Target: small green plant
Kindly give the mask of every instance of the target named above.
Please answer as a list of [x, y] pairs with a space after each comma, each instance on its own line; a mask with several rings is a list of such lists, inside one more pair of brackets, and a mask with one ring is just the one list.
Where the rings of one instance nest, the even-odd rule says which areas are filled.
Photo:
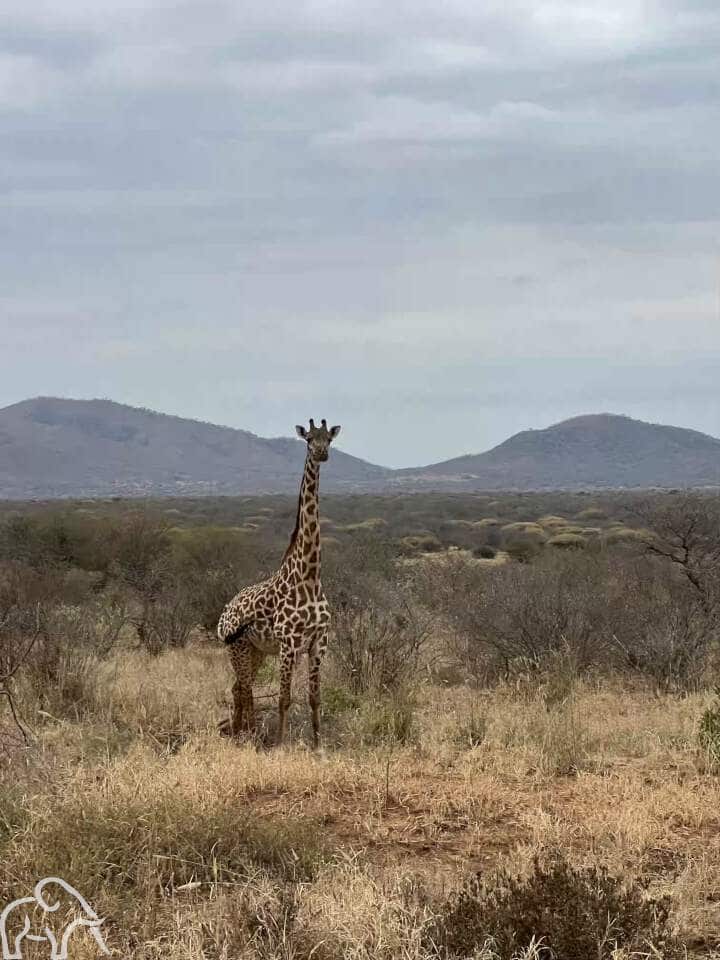
[[703, 712], [700, 722], [698, 734], [698, 739], [701, 746], [706, 752], [711, 765], [720, 767], [720, 684], [715, 689], [716, 698], [714, 703]]
[[471, 704], [468, 713], [458, 721], [454, 739], [457, 744], [466, 749], [478, 748], [484, 741], [487, 734], [487, 719], [484, 713], [479, 710], [475, 704]]
[[572, 699], [566, 703], [552, 709], [545, 718], [545, 722], [540, 725], [541, 737], [538, 759], [538, 769], [547, 776], [574, 776], [587, 765], [589, 742], [587, 727], [578, 715], [575, 704]]
[[495, 548], [486, 544], [484, 544], [477, 547], [473, 552], [473, 556], [480, 559], [488, 559], [490, 560], [495, 558], [497, 552]]
[[323, 686], [322, 697], [322, 708], [324, 716], [329, 717], [335, 717], [346, 713], [358, 707], [359, 703], [359, 697], [342, 686], [327, 684]]
[[361, 743], [368, 746], [387, 745], [406, 745], [414, 742], [416, 738], [416, 727], [415, 716], [416, 704], [414, 698], [402, 690], [385, 699], [376, 699], [365, 701], [358, 712], [357, 721], [357, 734]]

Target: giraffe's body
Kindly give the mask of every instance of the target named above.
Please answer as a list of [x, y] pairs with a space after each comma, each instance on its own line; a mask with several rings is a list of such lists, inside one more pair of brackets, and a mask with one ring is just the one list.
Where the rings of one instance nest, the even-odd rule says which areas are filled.
[[309, 660], [309, 698], [313, 722], [313, 743], [317, 747], [319, 736], [319, 684], [320, 668], [327, 645], [330, 617], [329, 606], [321, 585], [320, 531], [318, 505], [319, 464], [327, 459], [329, 444], [339, 431], [339, 426], [328, 431], [324, 420], [321, 428], [316, 428], [311, 419], [309, 432], [299, 426], [296, 431], [309, 443], [300, 493], [296, 527], [279, 570], [266, 580], [243, 589], [225, 607], [218, 624], [218, 637], [229, 646], [231, 663], [236, 677], [233, 689], [234, 705], [231, 727], [234, 736], [244, 731], [254, 735], [255, 725], [252, 686], [258, 670], [267, 655], [280, 655], [279, 742], [284, 740], [294, 665], [299, 655], [307, 653]]

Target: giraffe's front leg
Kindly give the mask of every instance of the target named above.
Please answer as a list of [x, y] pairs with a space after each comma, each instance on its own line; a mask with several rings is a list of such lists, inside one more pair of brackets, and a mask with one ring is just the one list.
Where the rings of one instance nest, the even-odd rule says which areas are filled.
[[308, 689], [309, 701], [312, 717], [313, 749], [318, 749], [320, 740], [320, 669], [328, 644], [328, 629], [324, 628], [318, 632], [308, 651], [308, 663], [309, 685]]
[[278, 711], [278, 734], [277, 741], [278, 747], [284, 743], [287, 725], [287, 713], [291, 700], [292, 677], [296, 658], [295, 648], [288, 644], [281, 647], [280, 658], [280, 689]]

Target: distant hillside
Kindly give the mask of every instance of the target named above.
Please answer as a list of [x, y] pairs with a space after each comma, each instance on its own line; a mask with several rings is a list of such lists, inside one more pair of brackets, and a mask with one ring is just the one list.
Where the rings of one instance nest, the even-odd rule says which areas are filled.
[[[37, 397], [0, 410], [0, 497], [11, 499], [76, 497], [294, 493], [298, 488], [306, 446], [294, 438], [264, 439], [246, 431], [165, 415], [104, 400], [85, 401]], [[545, 429], [523, 431], [485, 453], [465, 456], [419, 468], [391, 471], [334, 449], [322, 473], [325, 492], [362, 492], [448, 490], [526, 490], [599, 488], [720, 486], [720, 440], [695, 431], [646, 423], [621, 416], [604, 414], [576, 417]]]
[[720, 486], [720, 440], [693, 430], [647, 423], [623, 416], [600, 414], [576, 417], [540, 430], [528, 430], [517, 434], [485, 453], [464, 456], [420, 468], [397, 471], [405, 487], [471, 489], [549, 489]]
[[[225, 494], [297, 491], [305, 455], [305, 443], [293, 438], [263, 439], [249, 432], [161, 414], [108, 401], [37, 398], [0, 409], [0, 498], [21, 498]], [[388, 471], [335, 449], [322, 473], [324, 490], [348, 490], [385, 478]]]

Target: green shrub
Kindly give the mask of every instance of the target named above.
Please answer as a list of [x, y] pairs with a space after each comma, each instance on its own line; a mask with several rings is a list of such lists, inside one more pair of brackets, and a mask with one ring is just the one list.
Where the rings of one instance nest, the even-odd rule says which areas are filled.
[[479, 873], [471, 878], [461, 891], [447, 900], [428, 936], [450, 958], [470, 958], [492, 941], [498, 960], [513, 960], [532, 943], [537, 944], [535, 956], [540, 960], [609, 960], [621, 949], [634, 956], [661, 956], [666, 960], [684, 957], [684, 951], [672, 934], [669, 922], [669, 900], [648, 900], [639, 884], [624, 884], [601, 867], [578, 869], [569, 865], [560, 854], [544, 864], [535, 858], [532, 874], [526, 879], [519, 879], [504, 871], [497, 873], [487, 885]]
[[482, 559], [495, 559], [497, 551], [492, 547], [488, 545], [482, 545], [473, 550], [473, 556]]
[[624, 543], [637, 543], [641, 544], [647, 542], [649, 536], [647, 531], [621, 526], [617, 526], [611, 528], [606, 531], [603, 538], [605, 543], [609, 545]]
[[506, 553], [514, 560], [525, 563], [530, 561], [540, 554], [546, 540], [546, 534], [542, 527], [536, 523], [526, 522], [516, 522], [503, 526], [501, 531], [502, 537], [501, 544]]
[[555, 515], [549, 515], [540, 518], [537, 523], [544, 528], [561, 528], [566, 526], [568, 522], [566, 518]]
[[524, 534], [537, 536], [542, 539], [546, 535], [543, 529], [537, 522], [523, 521], [519, 521], [507, 524], [502, 527], [503, 533], [507, 535], [516, 534]]
[[330, 684], [324, 684], [322, 692], [322, 705], [323, 715], [327, 717], [335, 717], [357, 708], [359, 703], [359, 698], [345, 688], [341, 686]]
[[435, 536], [431, 534], [420, 534], [403, 537], [398, 542], [398, 547], [403, 554], [410, 555], [421, 553], [434, 553], [442, 551], [443, 546], [440, 540]]
[[508, 555], [513, 559], [521, 563], [528, 563], [536, 557], [542, 552], [544, 541], [536, 536], [519, 533], [504, 538], [503, 548]]
[[598, 521], [606, 519], [607, 515], [605, 511], [600, 508], [592, 507], [581, 511], [576, 514], [576, 519], [583, 521]]
[[707, 753], [709, 761], [714, 765], [720, 766], [720, 685], [716, 689], [716, 698], [715, 703], [706, 709], [701, 716], [698, 739], [701, 746]]
[[365, 701], [358, 712], [356, 720], [356, 733], [360, 742], [367, 746], [390, 745], [406, 745], [414, 742], [417, 734], [415, 715], [416, 709], [416, 702], [407, 692], [401, 691], [386, 699], [377, 699]]
[[547, 541], [548, 545], [562, 549], [584, 549], [587, 545], [585, 538], [580, 534], [569, 532], [558, 534], [552, 537]]
[[[210, 526], [186, 528], [173, 537], [173, 563], [166, 579], [179, 586], [195, 618], [204, 629], [213, 634], [223, 607], [242, 586], [256, 581], [269, 572], [265, 548], [261, 548], [248, 532], [234, 527], [225, 529]], [[165, 593], [170, 592], [165, 584]]]

